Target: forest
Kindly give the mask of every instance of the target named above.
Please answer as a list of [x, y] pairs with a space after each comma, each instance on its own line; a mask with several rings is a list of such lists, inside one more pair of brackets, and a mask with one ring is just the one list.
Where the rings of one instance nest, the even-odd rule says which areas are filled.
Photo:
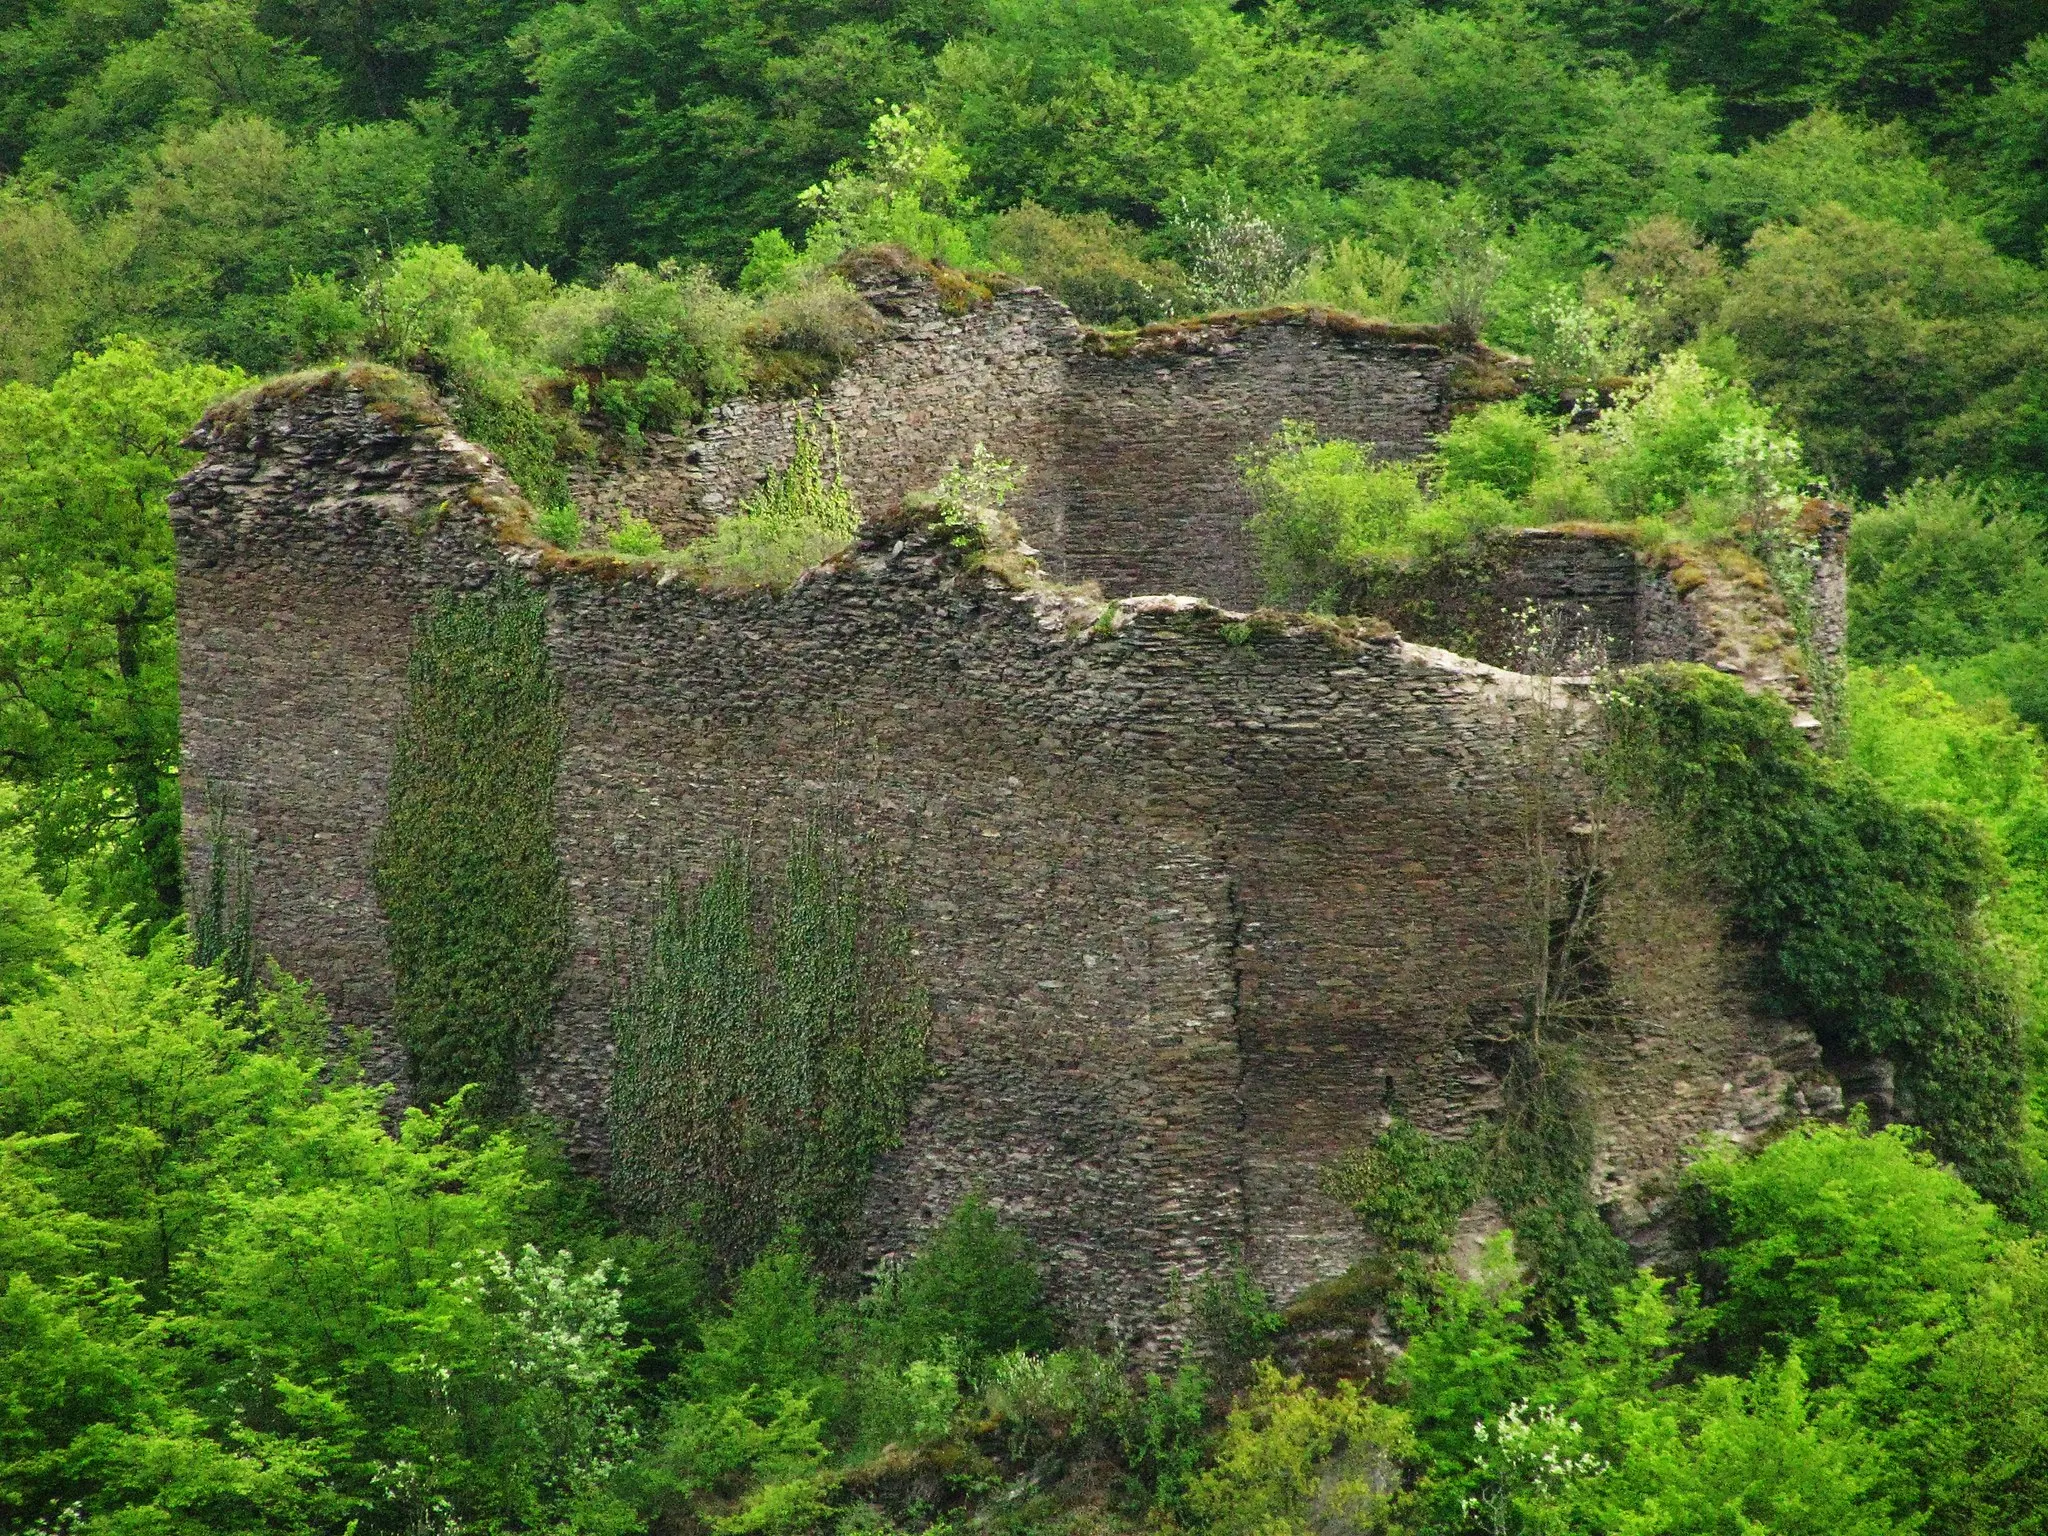
[[[0, 1530], [24, 1533], [661, 1533], [665, 1536], [1514, 1533], [1734, 1536], [2048, 1532], [2048, 16], [2031, 0], [31, 0], [0, 4]], [[1852, 508], [1849, 651], [1814, 749], [1775, 704], [1682, 668], [1629, 675], [1606, 774], [1687, 826], [1788, 1010], [1897, 1061], [1916, 1124], [1808, 1123], [1747, 1154], [1706, 1147], [1677, 1180], [1690, 1259], [1674, 1274], [1635, 1268], [1589, 1202], [1583, 1118], [1559, 1110], [1560, 1136], [1435, 1141], [1397, 1117], [1326, 1174], [1375, 1257], [1281, 1307], [1241, 1267], [1188, 1289], [1178, 1352], [1146, 1358], [1055, 1305], [1087, 1285], [970, 1195], [900, 1264], [858, 1274], [845, 1219], [921, 1072], [923, 1003], [889, 899], [818, 836], [743, 854], [670, 893], [617, 1024], [622, 1059], [658, 1061], [719, 1029], [800, 1036], [852, 1095], [787, 1156], [705, 1100], [625, 1102], [613, 1183], [579, 1174], [495, 1046], [470, 1050], [465, 1006], [532, 1022], [560, 945], [541, 783], [505, 839], [532, 878], [480, 896], [442, 855], [466, 733], [555, 728], [528, 611], [449, 610], [424, 627], [380, 890], [419, 983], [400, 1020], [420, 1091], [402, 1116], [318, 996], [252, 948], [241, 854], [220, 838], [196, 890], [181, 859], [174, 557], [165, 501], [201, 412], [260, 378], [352, 358], [423, 374], [520, 481], [554, 544], [660, 552], [647, 523], [588, 524], [566, 495], [571, 465], [696, 421], [728, 397], [812, 392], [859, 350], [872, 323], [838, 268], [866, 246], [895, 246], [960, 284], [1036, 282], [1109, 334], [1205, 313], [1300, 304], [1435, 326], [1524, 359], [1525, 392], [1459, 419], [1425, 464], [1391, 465], [1297, 423], [1244, 460], [1273, 601], [1327, 609], [1362, 579], [1501, 525], [1613, 523], [1659, 549], [1757, 533], [1759, 509], [1826, 495]], [[845, 543], [858, 517], [811, 455], [687, 563], [770, 583]], [[1453, 1263], [1457, 1217], [1484, 1193], [1514, 1229]], [[948, 480], [954, 502], [1000, 502], [1009, 467], [977, 461]], [[464, 725], [458, 678], [482, 655], [503, 698]], [[740, 1172], [678, 1190], [641, 1176], [661, 1159]]]

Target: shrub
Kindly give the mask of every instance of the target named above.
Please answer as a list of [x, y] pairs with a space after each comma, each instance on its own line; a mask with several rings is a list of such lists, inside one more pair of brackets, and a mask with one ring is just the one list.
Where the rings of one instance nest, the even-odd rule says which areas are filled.
[[752, 379], [757, 389], [801, 393], [817, 389], [881, 333], [881, 321], [844, 279], [832, 273], [769, 292], [745, 336], [753, 352]]
[[1478, 1194], [1480, 1171], [1477, 1153], [1468, 1142], [1437, 1142], [1399, 1116], [1366, 1149], [1343, 1156], [1326, 1170], [1322, 1179], [1327, 1193], [1351, 1205], [1369, 1230], [1393, 1251], [1440, 1253], [1446, 1251], [1457, 1221]]
[[1248, 523], [1270, 599], [1277, 603], [1328, 609], [1355, 568], [1364, 561], [1400, 558], [1412, 549], [1411, 526], [1424, 504], [1413, 466], [1372, 464], [1370, 445], [1319, 438], [1311, 425], [1289, 420], [1262, 449], [1242, 456], [1239, 462], [1260, 508]]
[[1724, 520], [1800, 488], [1804, 473], [1798, 441], [1775, 430], [1771, 411], [1757, 404], [1743, 387], [1724, 378], [1685, 352], [1666, 357], [1642, 384], [1624, 394], [1598, 421], [1582, 452], [1586, 468], [1625, 517], [1675, 516], [1712, 517], [1716, 500], [1730, 502]]
[[747, 378], [742, 340], [748, 306], [720, 288], [704, 268], [684, 270], [668, 262], [651, 271], [629, 263], [611, 269], [596, 290], [564, 290], [534, 317], [540, 359], [555, 367], [589, 370], [617, 382], [645, 373], [664, 380], [688, 406], [673, 413], [671, 421], [693, 413], [699, 403], [711, 404], [743, 390]]
[[1103, 213], [1062, 215], [1029, 200], [988, 220], [985, 238], [990, 259], [999, 267], [1049, 290], [1086, 323], [1102, 326], [1135, 326], [1166, 319], [1188, 303], [1187, 277], [1174, 264], [1149, 260], [1141, 253], [1141, 233]]
[[886, 1339], [895, 1359], [939, 1358], [948, 1344], [967, 1364], [1004, 1351], [1049, 1347], [1056, 1333], [1044, 1302], [1039, 1266], [1022, 1234], [1002, 1222], [993, 1208], [977, 1193], [961, 1200], [905, 1266], [885, 1276], [868, 1302], [876, 1339]]
[[607, 531], [606, 544], [614, 552], [633, 557], [651, 557], [662, 552], [664, 546], [661, 534], [649, 521], [633, 513], [622, 511], [611, 529]]
[[1187, 254], [1192, 293], [1199, 303], [1213, 309], [1243, 309], [1273, 302], [1286, 293], [1305, 263], [1297, 245], [1279, 226], [1226, 194], [1214, 210], [1197, 216], [1184, 201], [1174, 229]]
[[1194, 1296], [1192, 1310], [1192, 1333], [1203, 1356], [1223, 1383], [1231, 1384], [1251, 1362], [1265, 1354], [1272, 1339], [1283, 1329], [1284, 1319], [1272, 1306], [1272, 1299], [1239, 1260], [1221, 1270], [1208, 1272]]
[[536, 531], [551, 544], [566, 550], [580, 547], [584, 538], [583, 518], [572, 503], [561, 502], [543, 509], [536, 518]]
[[1148, 1371], [1141, 1390], [1131, 1396], [1118, 1432], [1125, 1464], [1131, 1469], [1134, 1491], [1153, 1509], [1170, 1516], [1185, 1508], [1190, 1482], [1202, 1460], [1202, 1428], [1210, 1383], [1203, 1369], [1186, 1355], [1170, 1379]]
[[1232, 1407], [1210, 1468], [1193, 1479], [1186, 1498], [1190, 1510], [1207, 1529], [1223, 1536], [1302, 1536], [1336, 1530], [1361, 1534], [1395, 1531], [1405, 1474], [1417, 1450], [1405, 1414], [1362, 1397], [1356, 1382], [1342, 1381], [1328, 1396], [1305, 1385], [1301, 1377], [1285, 1377], [1272, 1363], [1256, 1364], [1253, 1383], [1242, 1404]]
[[1039, 1356], [1020, 1349], [998, 1357], [989, 1366], [981, 1397], [990, 1418], [1002, 1426], [1010, 1456], [1021, 1461], [1037, 1461], [1061, 1446], [1086, 1449], [1104, 1441], [1124, 1423], [1131, 1412], [1132, 1392], [1117, 1358], [1084, 1350], [1065, 1350]]
[[1441, 485], [1446, 490], [1472, 485], [1488, 487], [1512, 498], [1526, 497], [1535, 481], [1555, 471], [1559, 458], [1552, 432], [1517, 402], [1504, 402], [1485, 406], [1456, 420], [1437, 441], [1443, 467]]
[[1289, 296], [1308, 303], [1326, 305], [1366, 317], [1392, 318], [1400, 314], [1414, 279], [1405, 261], [1386, 254], [1367, 243], [1346, 236], [1312, 254]]

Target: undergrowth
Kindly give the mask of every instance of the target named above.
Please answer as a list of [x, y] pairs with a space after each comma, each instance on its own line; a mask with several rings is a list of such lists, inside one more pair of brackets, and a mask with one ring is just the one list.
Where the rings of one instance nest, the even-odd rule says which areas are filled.
[[545, 1027], [569, 944], [566, 885], [554, 847], [554, 805], [564, 726], [559, 687], [546, 657], [543, 601], [538, 595], [503, 585], [441, 599], [417, 625], [388, 789], [387, 816], [374, 851], [374, 882], [387, 922], [394, 982], [393, 1021], [410, 1059], [415, 1092], [422, 1102], [437, 1103], [469, 1084], [477, 1085], [471, 1103], [486, 1112], [505, 1114], [518, 1104], [517, 1067]]

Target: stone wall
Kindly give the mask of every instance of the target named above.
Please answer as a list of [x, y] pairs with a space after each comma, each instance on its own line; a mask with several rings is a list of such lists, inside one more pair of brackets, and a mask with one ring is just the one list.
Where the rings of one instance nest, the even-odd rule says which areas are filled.
[[645, 456], [579, 473], [575, 492], [586, 513], [608, 517], [621, 505], [677, 532], [737, 509], [770, 469], [786, 464], [799, 415], [837, 443], [842, 474], [869, 516], [888, 516], [906, 492], [926, 488], [978, 443], [1025, 466], [1026, 479], [1011, 508], [1051, 572], [1062, 580], [1099, 583], [1110, 596], [1182, 591], [1237, 608], [1255, 606], [1261, 593], [1242, 525], [1253, 510], [1235, 456], [1265, 440], [1286, 418], [1310, 421], [1326, 434], [1372, 441], [1387, 458], [1424, 454], [1459, 400], [1492, 377], [1492, 354], [1453, 345], [1441, 327], [1382, 325], [1300, 307], [1163, 327], [1113, 343], [1084, 333], [1064, 306], [1034, 287], [980, 295], [939, 287], [930, 269], [869, 259], [852, 273], [880, 321], [881, 337], [812, 400], [735, 399], [717, 408], [694, 439], [654, 445]]
[[[652, 519], [676, 542], [701, 533], [787, 461], [799, 416], [837, 444], [840, 469], [867, 515], [883, 518], [980, 444], [1025, 466], [1026, 479], [1010, 504], [1025, 535], [1056, 579], [1096, 583], [1108, 596], [1185, 592], [1237, 610], [1255, 608], [1263, 595], [1244, 521], [1255, 511], [1236, 461], [1290, 418], [1312, 423], [1322, 434], [1373, 443], [1383, 458], [1422, 456], [1462, 403], [1513, 392], [1499, 356], [1459, 345], [1440, 327], [1386, 325], [1301, 306], [1159, 326], [1129, 338], [1083, 332], [1066, 308], [1034, 287], [984, 294], [938, 283], [933, 268], [868, 256], [850, 274], [876, 314], [881, 337], [812, 401], [740, 399], [721, 405], [694, 438], [652, 438], [645, 454], [577, 471], [574, 492], [585, 512], [608, 521], [622, 505]], [[1581, 530], [1524, 532], [1497, 539], [1483, 552], [1381, 579], [1352, 596], [1352, 610], [1385, 616], [1409, 637], [1509, 666], [1570, 670], [1582, 660], [1706, 659], [1809, 706], [1811, 688], [1751, 643], [1786, 615], [1708, 572], [1703, 596], [1613, 536]], [[1841, 520], [1830, 511], [1814, 523], [1816, 654], [1839, 656], [1846, 575]], [[1722, 644], [1715, 614], [1756, 608], [1740, 639]]]
[[[1078, 1317], [1155, 1343], [1172, 1335], [1168, 1288], [1243, 1253], [1281, 1296], [1341, 1271], [1362, 1246], [1353, 1221], [1316, 1190], [1320, 1165], [1375, 1133], [1392, 1101], [1427, 1129], [1453, 1131], [1498, 1102], [1482, 1045], [1513, 1007], [1526, 969], [1522, 841], [1532, 784], [1558, 772], [1585, 705], [1569, 688], [1410, 644], [1371, 624], [1262, 620], [1245, 630], [1193, 599], [1099, 600], [968, 569], [948, 541], [913, 523], [877, 530], [849, 556], [782, 595], [718, 596], [629, 562], [562, 559], [532, 543], [499, 475], [443, 424], [338, 377], [237, 403], [200, 430], [208, 456], [176, 492], [188, 852], [200, 868], [209, 791], [253, 842], [258, 944], [327, 993], [340, 1020], [388, 1034], [389, 973], [370, 874], [413, 620], [440, 590], [508, 578], [542, 584], [570, 719], [556, 826], [574, 904], [576, 950], [553, 1029], [528, 1078], [534, 1102], [564, 1118], [579, 1156], [602, 1167], [608, 1005], [664, 873], [704, 871], [728, 836], [774, 843], [820, 809], [859, 829], [904, 895], [935, 1009], [935, 1077], [873, 1187], [868, 1251], [898, 1251], [976, 1183], [1058, 1260], [1055, 1283]], [[1650, 887], [1649, 921], [1693, 936], [1704, 986], [1663, 997], [1645, 955], [1616, 947], [1617, 975], [1646, 979], [1603, 1044], [1603, 1191], [1639, 1226], [1654, 1216], [1656, 1174], [1688, 1138], [1719, 1128], [1746, 1135], [1799, 1108], [1808, 1038], [1755, 1017], [1714, 911], [1696, 890]]]

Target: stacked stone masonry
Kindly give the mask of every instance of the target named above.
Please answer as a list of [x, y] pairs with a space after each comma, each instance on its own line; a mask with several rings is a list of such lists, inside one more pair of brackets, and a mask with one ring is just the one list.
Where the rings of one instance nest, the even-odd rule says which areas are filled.
[[[1432, 1132], [1456, 1132], [1499, 1102], [1486, 1047], [1517, 1003], [1528, 962], [1524, 842], [1533, 785], [1559, 779], [1587, 707], [1575, 685], [1502, 671], [1366, 625], [1263, 618], [1247, 627], [1193, 598], [1101, 600], [969, 569], [948, 541], [914, 525], [872, 529], [850, 554], [782, 595], [712, 595], [652, 568], [579, 566], [531, 543], [503, 475], [438, 420], [381, 403], [340, 375], [241, 402], [200, 429], [207, 456], [175, 493], [188, 854], [202, 868], [210, 804], [252, 842], [258, 944], [327, 994], [339, 1021], [377, 1031], [382, 1069], [403, 1078], [388, 1027], [391, 980], [370, 874], [414, 622], [439, 593], [510, 579], [540, 584], [570, 719], [555, 831], [572, 892], [577, 945], [550, 1035], [526, 1079], [535, 1104], [560, 1116], [589, 1166], [603, 1166], [609, 1004], [665, 873], [700, 874], [732, 835], [775, 842], [821, 809], [859, 829], [905, 898], [935, 1010], [935, 1077], [875, 1182], [866, 1227], [872, 1256], [901, 1250], [976, 1184], [1043, 1246], [1076, 1317], [1155, 1344], [1173, 1334], [1172, 1289], [1243, 1254], [1280, 1296], [1340, 1272], [1362, 1248], [1355, 1221], [1318, 1191], [1318, 1169], [1383, 1125], [1390, 1102]], [[1752, 1135], [1789, 1115], [1839, 1102], [1804, 1032], [1758, 1014], [1715, 908], [1656, 859], [1654, 838], [1618, 835], [1611, 963], [1620, 1014], [1588, 1051], [1602, 1086], [1600, 1195], [1631, 1230], [1653, 1229], [1659, 1178], [1697, 1136]]]
[[[1309, 308], [1226, 316], [1114, 339], [1086, 334], [1062, 304], [1029, 287], [950, 307], [929, 269], [870, 258], [850, 271], [876, 316], [881, 337], [812, 401], [735, 400], [720, 407], [694, 438], [656, 438], [639, 458], [616, 458], [575, 472], [578, 503], [602, 522], [625, 508], [652, 519], [677, 543], [738, 508], [770, 471], [787, 463], [799, 419], [834, 444], [845, 480], [868, 515], [887, 518], [907, 492], [925, 489], [982, 443], [1026, 472], [1010, 510], [1056, 580], [1096, 584], [1109, 596], [1184, 592], [1236, 609], [1255, 608], [1263, 594], [1245, 521], [1254, 512], [1237, 460], [1289, 420], [1307, 421], [1324, 435], [1368, 442], [1386, 459], [1424, 456], [1460, 406], [1511, 387], [1503, 359], [1431, 327], [1381, 325]], [[1485, 560], [1422, 572], [1386, 591], [1352, 593], [1355, 608], [1386, 615], [1406, 634], [1505, 665], [1567, 671], [1589, 660], [1707, 659], [1808, 704], [1802, 681], [1761, 666], [1745, 647], [1717, 655], [1714, 618], [1742, 594], [1722, 584], [1695, 601], [1611, 534], [1544, 532], [1505, 536]], [[1839, 651], [1843, 558], [1838, 531], [1823, 541], [1813, 599], [1821, 642]]]

